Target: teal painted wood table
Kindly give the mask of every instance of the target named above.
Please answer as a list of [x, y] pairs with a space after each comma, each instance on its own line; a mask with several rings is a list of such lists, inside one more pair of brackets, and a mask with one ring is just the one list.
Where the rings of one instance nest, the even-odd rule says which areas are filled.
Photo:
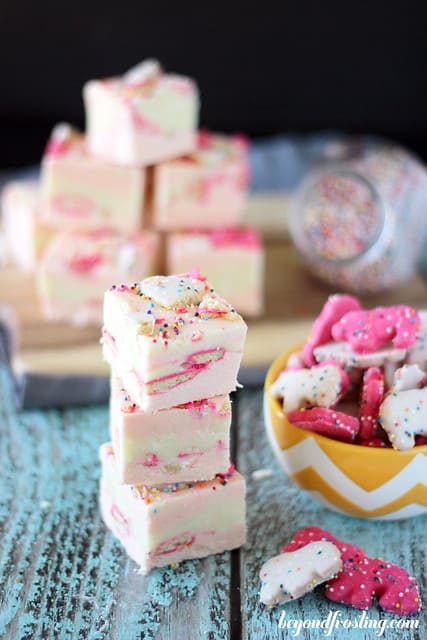
[[[275, 554], [298, 528], [315, 524], [362, 546], [372, 555], [380, 555], [407, 568], [419, 581], [422, 592], [426, 591], [427, 517], [399, 522], [364, 522], [329, 512], [314, 503], [288, 482], [273, 458], [263, 428], [261, 390], [240, 390], [234, 400], [233, 449], [237, 465], [248, 481], [248, 542], [242, 550], [152, 572], [148, 577], [142, 577], [101, 522], [97, 502], [97, 486], [99, 478], [98, 445], [108, 439], [108, 409], [103, 407], [17, 414], [12, 407], [12, 389], [6, 368], [0, 368], [0, 518], [2, 530], [0, 542], [0, 639], [27, 640], [51, 639], [130, 640], [250, 639], [255, 640], [297, 637], [313, 640], [323, 638], [376, 638], [425, 640], [427, 633], [426, 609], [416, 620], [419, 629], [390, 629], [393, 616], [371, 609], [363, 620], [360, 612], [330, 603], [317, 592], [284, 608], [267, 609], [258, 602], [258, 573], [262, 561]], [[364, 629], [344, 628], [361, 622]], [[342, 626], [330, 626], [333, 620]]]

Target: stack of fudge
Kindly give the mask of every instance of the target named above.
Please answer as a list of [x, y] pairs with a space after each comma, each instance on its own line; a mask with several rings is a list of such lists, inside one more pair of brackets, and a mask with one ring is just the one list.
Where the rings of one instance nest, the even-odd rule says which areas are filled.
[[2, 196], [3, 225], [10, 255], [22, 269], [35, 271], [42, 309], [46, 318], [82, 324], [100, 324], [102, 317], [102, 294], [112, 280], [129, 281], [161, 272], [180, 273], [197, 266], [215, 283], [223, 295], [243, 313], [255, 316], [263, 311], [263, 247], [258, 231], [241, 225], [250, 180], [247, 141], [240, 136], [217, 135], [198, 130], [199, 100], [197, 86], [190, 78], [165, 73], [156, 61], [148, 60], [119, 77], [87, 82], [83, 90], [87, 126], [85, 136], [67, 124], [56, 125], [52, 133], [42, 160], [40, 182], [13, 182], [5, 187]]
[[235, 548], [245, 543], [245, 481], [230, 462], [229, 442], [231, 419], [230, 392], [235, 389], [247, 328], [242, 318], [229, 303], [219, 296], [205, 278], [196, 272], [184, 275], [154, 276], [130, 285], [113, 285], [104, 296], [103, 353], [111, 368], [111, 396], [110, 429], [112, 443], [102, 445], [100, 452], [102, 467], [100, 498], [103, 519], [144, 574], [154, 568]]

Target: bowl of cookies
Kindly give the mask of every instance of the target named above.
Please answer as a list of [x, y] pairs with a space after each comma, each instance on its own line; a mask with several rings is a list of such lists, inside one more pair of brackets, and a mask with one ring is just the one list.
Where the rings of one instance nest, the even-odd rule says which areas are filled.
[[311, 497], [330, 509], [355, 517], [375, 519], [401, 519], [427, 513], [427, 312], [404, 305], [363, 309], [358, 299], [348, 295], [335, 295], [330, 297], [313, 325], [306, 343], [278, 356], [267, 373], [264, 390], [264, 414], [267, 433], [274, 452], [284, 470], [295, 484], [309, 493]]

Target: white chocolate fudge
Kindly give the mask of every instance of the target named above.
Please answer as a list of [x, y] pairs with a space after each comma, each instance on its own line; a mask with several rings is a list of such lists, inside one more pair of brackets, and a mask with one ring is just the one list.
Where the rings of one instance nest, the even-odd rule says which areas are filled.
[[111, 381], [110, 428], [116, 459], [119, 482], [130, 484], [158, 485], [178, 482], [207, 480], [219, 473], [226, 473], [229, 468], [229, 436], [231, 420], [231, 404], [228, 396], [219, 396], [147, 414], [139, 408], [123, 388], [121, 381], [113, 376]]
[[48, 320], [65, 321], [78, 325], [102, 325], [102, 308], [104, 291], [114, 279], [120, 277], [124, 279], [133, 278], [141, 274], [150, 275], [156, 271], [159, 245], [159, 238], [157, 232], [147, 231], [134, 236], [129, 236], [110, 228], [98, 228], [89, 230], [69, 230], [58, 234], [50, 244], [37, 271], [37, 285], [43, 314]]
[[157, 61], [149, 60], [132, 69], [121, 77], [89, 81], [85, 86], [83, 91], [86, 113], [87, 134], [89, 149], [93, 154], [110, 162], [124, 165], [145, 166], [192, 152], [196, 148], [199, 105], [198, 91], [194, 82], [186, 77], [164, 73]]
[[123, 167], [108, 163], [93, 156], [88, 151], [85, 137], [65, 124], [56, 126], [50, 138], [42, 163], [41, 184], [42, 209], [44, 221], [61, 229], [75, 227], [110, 226], [118, 229], [125, 233], [136, 233], [142, 228], [145, 184], [145, 170], [137, 167]]
[[195, 265], [214, 283], [218, 292], [239, 310], [242, 314], [254, 317], [262, 314], [264, 307], [264, 270], [265, 258], [263, 245], [259, 233], [253, 228], [220, 228], [214, 231], [199, 231], [175, 233], [169, 234], [167, 238], [167, 273], [180, 273], [187, 272]]
[[152, 205], [152, 223], [154, 227], [163, 230], [177, 230], [198, 228], [211, 229], [235, 225], [240, 222], [246, 200], [249, 178], [249, 164], [246, 140], [240, 136], [228, 137], [201, 131], [198, 136], [198, 150], [190, 155], [159, 164], [154, 169]]
[[2, 223], [5, 239], [7, 256], [19, 267], [26, 271], [33, 271], [40, 260], [43, 253], [54, 234], [54, 230], [44, 223], [40, 218], [39, 186], [36, 181], [15, 181], [7, 184], [2, 191], [1, 198]]
[[106, 525], [122, 543], [127, 553], [140, 567], [140, 573], [145, 574], [153, 568], [175, 563], [192, 558], [198, 558], [236, 548], [245, 543], [246, 530], [245, 523], [245, 479], [236, 471], [223, 475], [218, 475], [213, 480], [196, 483], [180, 483], [149, 488], [143, 485], [123, 485], [119, 482], [112, 445], [106, 444], [101, 447], [100, 454], [103, 469], [101, 478], [100, 497], [102, 515]]
[[104, 357], [110, 365], [114, 374], [122, 379], [123, 385], [137, 405], [147, 412], [151, 412], [215, 396], [228, 394], [236, 388], [236, 377], [240, 365], [247, 328], [241, 316], [226, 302], [217, 296], [214, 290], [205, 278], [196, 273], [179, 276], [156, 276], [130, 286], [114, 285], [106, 292], [104, 300], [104, 322], [103, 339]]

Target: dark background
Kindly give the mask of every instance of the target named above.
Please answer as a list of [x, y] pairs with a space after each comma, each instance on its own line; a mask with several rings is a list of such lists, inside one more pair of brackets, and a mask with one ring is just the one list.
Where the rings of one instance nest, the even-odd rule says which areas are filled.
[[86, 79], [121, 73], [145, 57], [158, 57], [167, 69], [197, 78], [202, 94], [202, 126], [224, 131], [243, 131], [253, 136], [268, 136], [281, 132], [305, 133], [330, 128], [385, 135], [399, 140], [427, 158], [427, 1], [377, 3], [360, 1], [275, 2], [190, 2], [94, 2], [50, 0], [0, 0], [0, 70], [1, 86], [0, 113], [1, 167], [16, 166], [38, 161], [51, 127], [58, 121], [68, 121], [83, 126], [82, 85]]

